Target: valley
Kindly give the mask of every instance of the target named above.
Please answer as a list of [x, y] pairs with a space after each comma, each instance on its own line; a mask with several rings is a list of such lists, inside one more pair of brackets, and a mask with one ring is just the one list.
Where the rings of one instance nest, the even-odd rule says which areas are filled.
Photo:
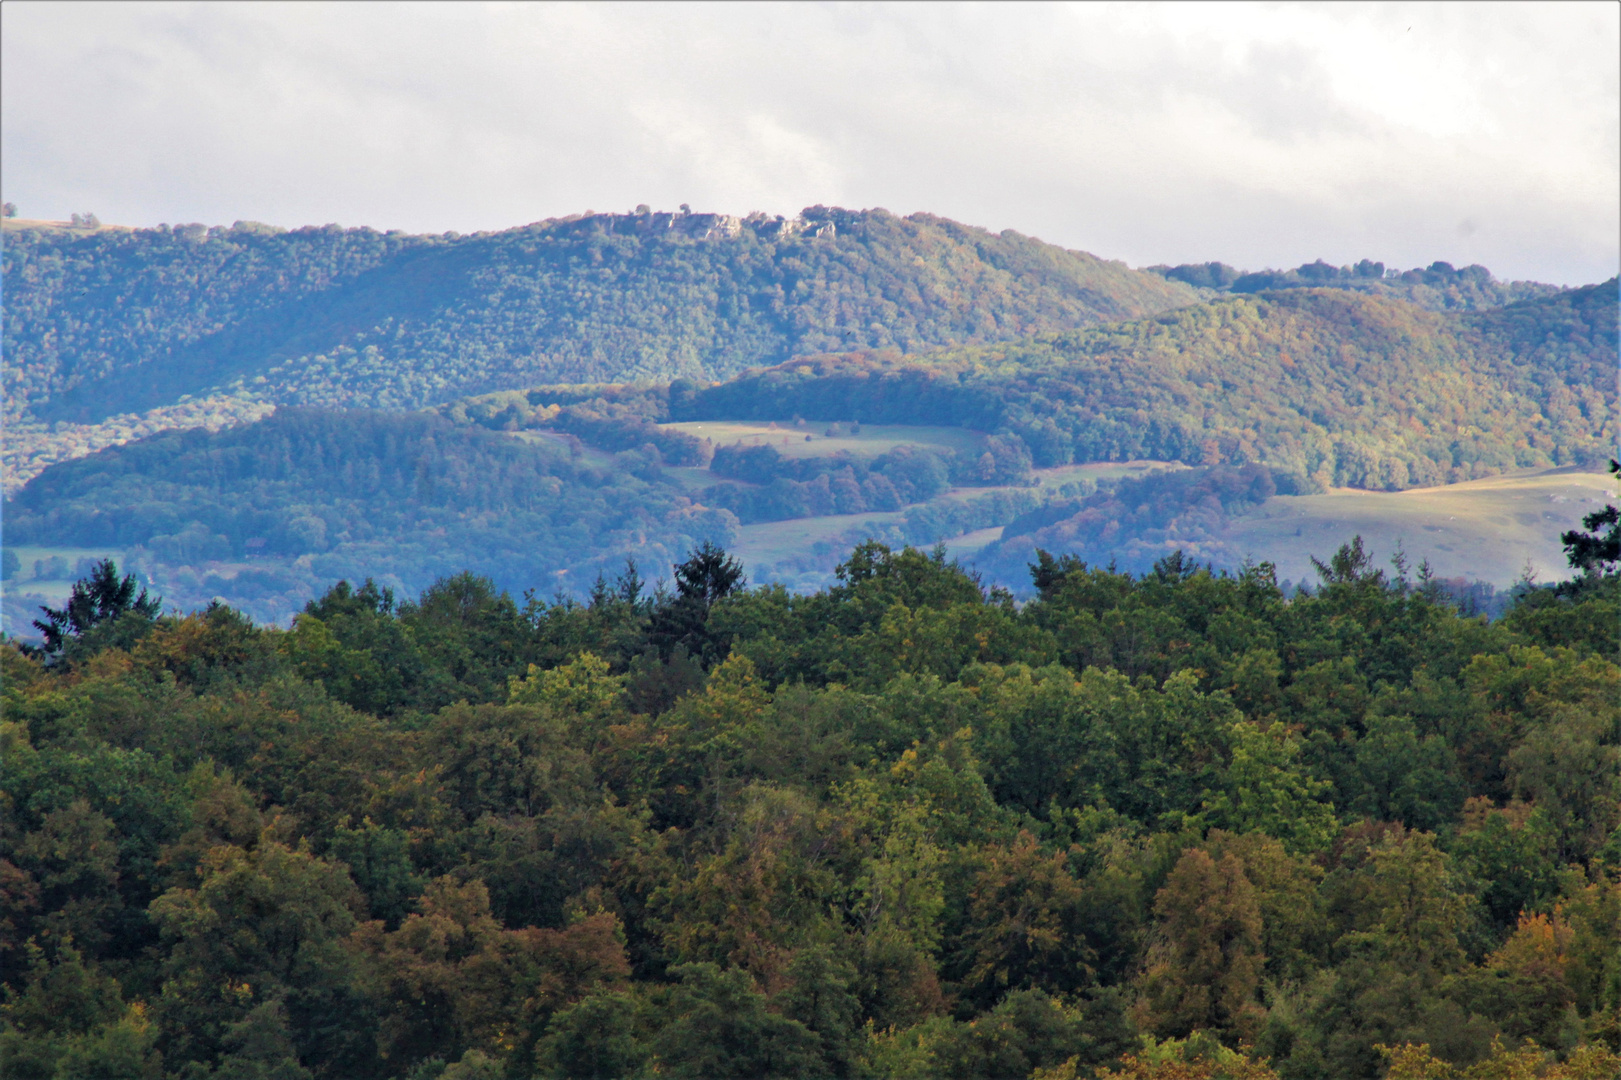
[[945, 548], [989, 583], [1029, 594], [1028, 564], [1043, 550], [1141, 574], [1175, 551], [1223, 570], [1269, 560], [1289, 582], [1313, 581], [1312, 563], [1357, 534], [1383, 558], [1398, 547], [1442, 576], [1508, 587], [1526, 568], [1546, 582], [1566, 573], [1558, 535], [1609, 494], [1601, 469], [1616, 447], [1616, 283], [1563, 290], [1442, 263], [1399, 273], [1372, 262], [1243, 275], [1226, 266], [1134, 268], [1008, 232], [992, 234], [937, 217], [812, 207], [796, 218], [588, 214], [468, 237], [263, 227], [67, 230], [5, 224], [5, 548], [25, 554], [5, 586], [5, 632], [27, 634], [36, 604], [60, 597], [86, 552], [112, 552], [182, 611], [219, 600], [280, 625], [337, 579], [372, 579], [407, 596], [465, 568], [515, 595], [580, 596], [632, 558], [655, 579], [704, 541], [736, 551], [753, 581], [815, 591], [858, 542]]

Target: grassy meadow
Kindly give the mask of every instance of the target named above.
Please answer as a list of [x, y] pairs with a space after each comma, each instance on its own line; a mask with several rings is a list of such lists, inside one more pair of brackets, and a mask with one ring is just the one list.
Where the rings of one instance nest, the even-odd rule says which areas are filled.
[[967, 428], [862, 424], [855, 431], [850, 424], [829, 424], [804, 421], [697, 421], [673, 423], [661, 426], [711, 441], [716, 447], [773, 445], [782, 456], [792, 458], [829, 457], [845, 451], [853, 456], [875, 457], [903, 445], [945, 449], [961, 454], [979, 454], [985, 437]]
[[1414, 567], [1426, 558], [1437, 575], [1510, 584], [1529, 568], [1539, 582], [1565, 578], [1569, 572], [1558, 535], [1579, 525], [1582, 517], [1615, 498], [1615, 482], [1603, 473], [1557, 469], [1495, 476], [1452, 485], [1390, 493], [1340, 489], [1310, 496], [1274, 497], [1253, 513], [1233, 522], [1226, 539], [1236, 549], [1277, 564], [1279, 577], [1297, 581], [1314, 578], [1311, 557], [1325, 558], [1350, 536], [1360, 534], [1366, 546], [1384, 559], [1400, 547]]

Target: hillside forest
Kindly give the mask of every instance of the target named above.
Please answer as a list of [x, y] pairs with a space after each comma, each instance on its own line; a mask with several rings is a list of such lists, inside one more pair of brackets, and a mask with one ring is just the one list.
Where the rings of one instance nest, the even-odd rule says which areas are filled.
[[[807, 557], [755, 569], [807, 588], [827, 586], [841, 554], [864, 539], [927, 546], [977, 529], [1004, 529], [974, 560], [988, 581], [1027, 596], [1035, 546], [1140, 573], [1178, 549], [1235, 572], [1254, 553], [1222, 542], [1225, 523], [1277, 498], [1344, 487], [1393, 491], [1463, 481], [1520, 469], [1598, 466], [1616, 443], [1616, 288], [1610, 283], [1481, 311], [1441, 313], [1347, 289], [1293, 289], [1227, 297], [1143, 320], [999, 344], [915, 353], [868, 351], [807, 357], [716, 383], [546, 385], [463, 398], [418, 413], [297, 407], [219, 431], [169, 431], [51, 467], [6, 501], [6, 544], [115, 552], [174, 603], [190, 609], [220, 597], [263, 621], [284, 622], [338, 579], [374, 578], [403, 596], [464, 568], [491, 577], [501, 589], [582, 596], [598, 572], [615, 573], [626, 557], [664, 567], [704, 540], [729, 545], [759, 523], [802, 521], [826, 534]], [[1188, 466], [1154, 480], [1100, 483], [1063, 472], [1078, 463], [1136, 460]], [[769, 442], [718, 446], [691, 433], [703, 421], [781, 422]], [[865, 451], [844, 437], [865, 425], [957, 433]]]
[[221, 389], [278, 404], [415, 409], [468, 394], [546, 382], [721, 377], [803, 353], [1004, 340], [1036, 332], [1153, 314], [1198, 300], [1198, 291], [1180, 282], [1007, 232], [996, 235], [937, 217], [811, 207], [795, 218], [681, 213], [582, 214], [491, 234], [422, 236], [329, 226], [287, 230], [249, 223], [211, 230], [197, 225], [100, 231], [7, 228], [3, 257], [8, 316], [3, 332], [7, 418], [94, 421]]
[[251, 222], [211, 228], [196, 223], [136, 229], [100, 225], [91, 214], [70, 225], [6, 220], [0, 263], [8, 314], [0, 333], [8, 440], [3, 452], [7, 494], [48, 466], [172, 427], [210, 429], [260, 418], [277, 405], [410, 409], [547, 382], [708, 380], [817, 353], [985, 344], [1152, 315], [1222, 297], [1278, 289], [1328, 288], [1399, 300], [1436, 312], [1479, 311], [1559, 293], [1555, 286], [1496, 280], [1484, 267], [1441, 264], [1400, 272], [1370, 260], [1337, 269], [1319, 261], [1291, 271], [1240, 272], [1223, 264], [1135, 269], [1008, 231], [995, 234], [924, 213], [907, 216], [817, 206], [791, 218], [654, 211], [579, 214], [494, 233], [419, 236], [332, 225], [288, 230]]
[[308, 604], [288, 630], [258, 625], [225, 605], [175, 616], [107, 561], [42, 621], [42, 647], [2, 643], [4, 719], [0, 732], [0, 1069], [13, 1078], [961, 1077], [966, 1078], [1613, 1078], [1621, 1064], [1621, 572], [1621, 533], [1609, 508], [1564, 537], [1576, 577], [1562, 586], [1525, 589], [1504, 618], [1467, 617], [1403, 562], [1377, 568], [1356, 538], [1320, 565], [1316, 588], [1285, 595], [1267, 564], [1219, 573], [1176, 554], [1138, 575], [1037, 551], [1025, 605], [940, 554], [868, 542], [846, 553], [832, 587], [806, 595], [754, 585], [719, 545], [700, 544], [653, 590], [630, 564], [577, 599], [516, 601], [480, 574], [455, 573], [409, 599], [368, 581], [339, 584]]

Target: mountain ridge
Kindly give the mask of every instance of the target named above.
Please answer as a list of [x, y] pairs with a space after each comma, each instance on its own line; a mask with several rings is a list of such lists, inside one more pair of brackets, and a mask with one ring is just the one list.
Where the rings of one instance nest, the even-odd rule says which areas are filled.
[[194, 226], [125, 231], [7, 230], [7, 412], [49, 420], [90, 421], [220, 389], [279, 403], [414, 408], [466, 394], [538, 382], [728, 375], [752, 365], [831, 348], [906, 347], [1012, 338], [1043, 330], [1151, 314], [1200, 300], [1193, 287], [1006, 231], [1000, 235], [933, 216], [811, 207], [796, 219], [690, 214], [577, 215], [491, 234], [420, 236], [330, 226], [287, 231], [241, 221], [229, 229]]

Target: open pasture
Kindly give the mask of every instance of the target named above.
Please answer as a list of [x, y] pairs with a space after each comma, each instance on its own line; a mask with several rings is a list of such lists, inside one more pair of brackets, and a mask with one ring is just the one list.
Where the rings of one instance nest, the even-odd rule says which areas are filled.
[[861, 424], [856, 432], [849, 423], [836, 424], [784, 421], [699, 421], [668, 424], [663, 427], [710, 440], [717, 447], [732, 445], [748, 446], [771, 445], [785, 458], [824, 457], [846, 452], [853, 456], [874, 457], [904, 445], [951, 450], [958, 453], [977, 455], [982, 452], [984, 434], [964, 428], [899, 425]]
[[[749, 567], [766, 567], [814, 557], [816, 544], [857, 536], [864, 527], [876, 528], [902, 520], [907, 510], [926, 505], [970, 500], [1000, 490], [1018, 490], [1011, 488], [985, 487], [954, 487], [925, 503], [916, 503], [900, 511], [820, 516], [742, 526], [732, 549]], [[1171, 462], [1136, 460], [1123, 462], [1092, 462], [1035, 470], [1031, 473], [1036, 485], [1053, 497], [1066, 485], [1082, 480], [1101, 481], [1122, 478], [1137, 478], [1158, 470], [1187, 467]], [[942, 539], [950, 556], [968, 561], [982, 548], [1001, 537], [1002, 524]], [[904, 428], [897, 426], [881, 429], [887, 432], [965, 430], [953, 429]], [[668, 469], [667, 473], [702, 473], [698, 470]], [[890, 445], [908, 444], [889, 435]], [[912, 440], [909, 445], [923, 445], [920, 441]]]
[[1414, 569], [1426, 558], [1437, 575], [1487, 581], [1502, 586], [1515, 582], [1527, 568], [1542, 582], [1568, 577], [1569, 571], [1559, 537], [1563, 531], [1580, 527], [1581, 517], [1616, 499], [1614, 480], [1604, 474], [1570, 469], [1500, 475], [1453, 485], [1388, 493], [1336, 488], [1318, 495], [1271, 498], [1253, 514], [1234, 520], [1225, 538], [1234, 550], [1277, 564], [1279, 579], [1315, 580], [1311, 557], [1326, 560], [1338, 546], [1358, 534], [1382, 562], [1400, 546]]

